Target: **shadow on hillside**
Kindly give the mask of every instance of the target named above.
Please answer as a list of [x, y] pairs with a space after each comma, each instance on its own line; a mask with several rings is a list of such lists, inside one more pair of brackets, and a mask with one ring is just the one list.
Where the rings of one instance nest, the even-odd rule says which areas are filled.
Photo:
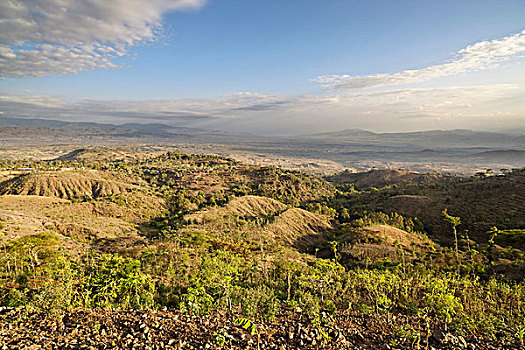
[[132, 254], [141, 250], [147, 246], [147, 241], [141, 237], [131, 237], [127, 236], [128, 237], [107, 238], [103, 238], [97, 239], [91, 244], [91, 249], [106, 253]]
[[302, 253], [313, 254], [317, 254], [318, 257], [320, 252], [324, 252], [330, 245], [328, 243], [334, 239], [334, 232], [331, 230], [327, 230], [326, 227], [309, 225], [313, 232], [319, 232], [315, 234], [309, 234], [298, 237], [291, 243], [292, 247], [296, 249]]

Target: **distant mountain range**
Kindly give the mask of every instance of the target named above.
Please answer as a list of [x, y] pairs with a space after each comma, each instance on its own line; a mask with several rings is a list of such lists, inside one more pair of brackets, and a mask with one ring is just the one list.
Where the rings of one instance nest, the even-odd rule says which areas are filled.
[[[224, 132], [197, 128], [175, 127], [160, 123], [143, 124], [139, 123], [115, 124], [106, 124], [90, 122], [72, 122], [44, 119], [33, 119], [6, 117], [0, 116], [0, 127], [17, 128], [48, 128], [77, 131], [88, 129], [98, 129], [104, 134], [114, 134], [119, 131], [124, 132], [128, 137], [134, 134], [138, 135], [146, 135], [163, 139], [175, 134], [196, 135], [215, 135], [219, 136], [232, 135], [237, 138], [256, 139], [287, 140], [293, 142], [312, 142], [346, 144], [377, 144], [403, 146], [419, 146], [426, 150], [445, 149], [466, 147], [471, 148], [477, 147], [481, 151], [494, 148], [503, 148], [517, 150], [525, 150], [525, 135], [516, 135], [482, 131], [462, 130], [436, 130], [400, 133], [379, 133], [358, 129], [349, 129], [336, 132], [313, 134], [295, 137], [260, 137], [255, 135]], [[9, 133], [9, 130], [4, 130], [4, 133]]]
[[376, 133], [364, 130], [356, 129], [350, 129], [331, 133], [323, 133], [304, 136], [299, 139], [324, 141], [342, 143], [352, 143], [359, 142], [370, 143], [379, 142], [388, 144], [420, 146], [427, 148], [439, 148], [446, 149], [462, 147], [473, 148], [471, 147], [488, 148], [495, 147], [500, 148], [525, 149], [525, 135], [516, 135], [482, 131], [475, 131], [462, 129], [450, 130], [435, 130], [414, 132], [398, 133]]
[[[425, 170], [432, 169], [455, 169], [469, 167], [469, 173], [475, 168], [489, 167], [496, 169], [507, 167], [525, 167], [525, 135], [521, 135], [469, 130], [436, 130], [400, 133], [378, 133], [358, 129], [354, 129], [292, 137], [266, 137], [249, 134], [209, 130], [202, 128], [176, 127], [158, 123], [143, 124], [131, 123], [118, 125], [87, 122], [68, 122], [55, 120], [15, 118], [0, 116], [0, 146], [68, 144], [85, 145], [120, 144], [124, 145], [160, 143], [164, 144], [193, 145], [193, 149], [198, 152], [202, 150], [199, 145], [207, 144], [206, 153], [215, 148], [217, 153], [223, 155], [232, 155], [248, 152], [260, 156], [268, 155], [283, 157], [334, 161], [342, 166], [364, 170], [376, 166], [408, 167]], [[220, 152], [218, 147], [212, 145], [220, 145]]]
[[32, 119], [20, 118], [4, 117], [0, 116], [0, 127], [16, 127], [39, 128], [69, 128], [73, 130], [89, 128], [96, 128], [111, 131], [117, 130], [117, 129], [129, 131], [133, 131], [139, 134], [158, 134], [171, 133], [175, 131], [179, 132], [183, 131], [189, 133], [196, 133], [203, 132], [205, 130], [181, 127], [174, 127], [159, 123], [155, 123], [143, 124], [139, 123], [113, 124], [106, 124], [90, 122], [69, 122], [56, 120], [42, 119]]

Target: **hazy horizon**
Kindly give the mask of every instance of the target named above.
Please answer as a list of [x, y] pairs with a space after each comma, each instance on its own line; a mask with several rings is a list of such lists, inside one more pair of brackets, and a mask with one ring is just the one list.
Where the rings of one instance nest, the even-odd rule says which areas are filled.
[[[361, 128], [349, 128], [310, 132], [296, 133], [271, 133], [273, 134], [242, 131], [214, 129], [210, 128], [200, 128], [188, 126], [176, 125], [170, 125], [160, 122], [156, 123], [147, 121], [137, 122], [127, 120], [121, 123], [101, 122], [74, 120], [76, 121], [45, 118], [17, 117], [9, 117], [3, 116], [4, 120], [0, 119], [0, 126], [9, 127], [13, 127], [17, 126], [24, 127], [51, 127], [57, 123], [90, 124], [102, 127], [121, 127], [130, 129], [139, 127], [143, 125], [146, 127], [162, 127], [184, 130], [191, 134], [191, 131], [198, 132], [222, 133], [235, 135], [240, 134], [252, 137], [260, 137], [264, 138], [271, 137], [283, 138], [290, 137], [303, 137], [319, 135], [328, 135], [349, 132], [347, 133], [357, 132], [370, 133], [379, 135], [396, 134], [413, 134], [431, 132], [441, 132], [445, 133], [452, 132], [463, 132], [498, 134], [521, 136], [525, 135], [525, 129], [516, 128], [511, 130], [489, 130], [462, 128], [413, 130], [399, 131], [377, 131]], [[167, 128], [165, 131], [170, 132]]]

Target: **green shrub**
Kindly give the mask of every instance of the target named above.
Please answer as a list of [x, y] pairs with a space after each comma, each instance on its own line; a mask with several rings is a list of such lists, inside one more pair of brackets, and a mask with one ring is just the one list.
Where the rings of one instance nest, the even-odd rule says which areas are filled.
[[193, 314], [201, 315], [210, 313], [213, 309], [214, 300], [212, 296], [207, 293], [206, 289], [202, 286], [194, 288], [195, 287], [189, 287], [186, 293], [182, 295], [182, 300], [180, 306], [181, 311], [187, 312]]
[[274, 319], [276, 314], [280, 308], [280, 302], [275, 294], [275, 290], [264, 285], [261, 285], [256, 287], [243, 289], [241, 291], [240, 302], [242, 313], [249, 317], [254, 317], [266, 319]]
[[139, 309], [139, 308], [146, 309], [154, 306], [155, 287], [150, 277], [142, 273], [140, 269], [140, 262], [131, 258], [108, 254], [103, 254], [99, 256], [91, 256], [87, 261], [82, 286], [82, 293], [87, 307], [115, 308], [122, 309], [132, 308]]

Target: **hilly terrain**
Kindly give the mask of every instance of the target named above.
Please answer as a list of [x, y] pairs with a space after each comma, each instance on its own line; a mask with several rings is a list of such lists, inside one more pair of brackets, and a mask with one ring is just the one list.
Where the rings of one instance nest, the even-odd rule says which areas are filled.
[[489, 132], [466, 130], [459, 129], [455, 130], [435, 130], [415, 132], [395, 133], [377, 133], [356, 129], [352, 129], [329, 133], [324, 133], [304, 136], [305, 139], [331, 140], [331, 142], [360, 143], [368, 144], [377, 143], [382, 145], [389, 144], [396, 144], [400, 146], [417, 145], [421, 147], [432, 148], [444, 148], [451, 145], [455, 148], [492, 147], [507, 148], [522, 147], [525, 142], [525, 137], [522, 135], [512, 135], [493, 132]]
[[491, 171], [467, 178], [444, 176], [437, 174], [423, 174], [405, 171], [386, 169], [353, 174], [345, 172], [327, 179], [342, 184], [352, 184], [357, 190], [364, 190], [360, 195], [353, 198], [355, 205], [360, 205], [370, 209], [386, 212], [394, 212], [412, 217], [419, 217], [435, 235], [443, 234], [447, 231], [439, 214], [446, 208], [452, 213], [462, 218], [461, 228], [469, 230], [472, 238], [483, 241], [489, 240], [487, 231], [494, 226], [507, 229], [516, 228], [525, 228], [525, 186], [525, 178], [523, 170], [517, 169], [511, 172], [497, 174]]
[[47, 196], [70, 199], [86, 197], [95, 198], [121, 194], [127, 192], [131, 192], [139, 187], [125, 181], [110, 177], [103, 173], [93, 172], [88, 171], [84, 172], [61, 171], [61, 172], [53, 172], [33, 174], [24, 174], [2, 183], [2, 188], [0, 188], [0, 195], [28, 195]]
[[402, 133], [378, 133], [362, 130], [344, 130], [340, 132], [290, 136], [272, 136], [230, 132], [213, 129], [195, 128], [178, 125], [128, 123], [116, 125], [111, 124], [68, 122], [56, 120], [17, 118], [0, 115], [0, 154], [20, 153], [21, 148], [29, 146], [23, 154], [38, 154], [37, 149], [60, 148], [72, 151], [71, 145], [86, 145], [104, 147], [108, 145], [132, 147], [138, 152], [155, 148], [161, 151], [177, 150], [192, 153], [214, 154], [236, 159], [249, 164], [282, 167], [322, 175], [334, 174], [348, 168], [363, 171], [376, 167], [408, 168], [423, 172], [436, 171], [455, 174], [471, 174], [488, 169], [520, 168], [525, 166], [525, 135], [518, 134], [465, 130], [442, 130]]
[[150, 348], [252, 348], [267, 349], [318, 348], [336, 349], [485, 348], [522, 349], [525, 312], [525, 221], [525, 169], [488, 171], [467, 177], [386, 168], [360, 172], [349, 170], [325, 177], [275, 167], [252, 165], [227, 157], [162, 150], [153, 145], [141, 150], [112, 147], [75, 149], [46, 159], [0, 158], [0, 276], [0, 344], [7, 348], [23, 348], [38, 344], [53, 348], [80, 348], [80, 341], [91, 346]]
[[366, 172], [350, 172], [347, 170], [341, 173], [327, 177], [327, 180], [334, 182], [353, 184], [355, 188], [359, 190], [364, 189], [369, 189], [373, 187], [380, 188], [393, 185], [405, 185], [409, 184], [418, 185], [437, 183], [441, 181], [445, 178], [442, 174], [436, 173], [418, 173], [407, 170], [401, 170], [389, 168], [390, 169], [377, 170], [377, 169]]

